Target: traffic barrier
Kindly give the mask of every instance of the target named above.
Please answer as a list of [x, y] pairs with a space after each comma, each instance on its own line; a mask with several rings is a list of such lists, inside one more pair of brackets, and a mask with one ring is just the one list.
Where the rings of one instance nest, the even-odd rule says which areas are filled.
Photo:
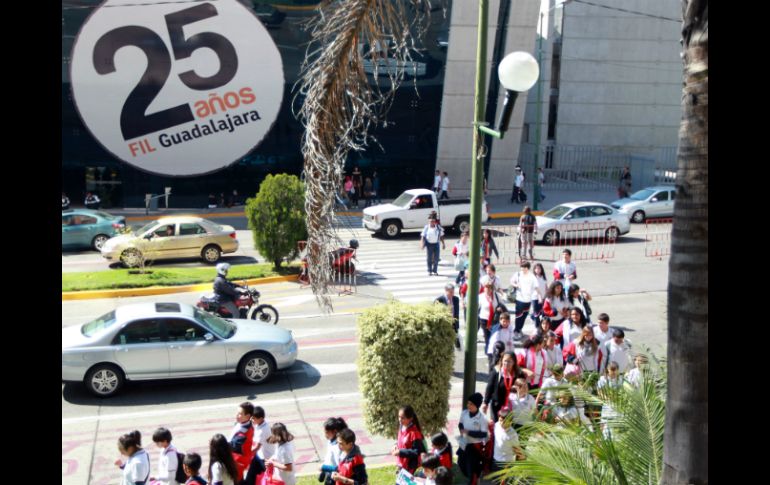
[[559, 260], [564, 249], [571, 249], [571, 260], [593, 260], [606, 261], [615, 257], [615, 245], [620, 231], [612, 221], [601, 221], [599, 222], [569, 223], [561, 225], [555, 230], [546, 231], [543, 235], [544, 239], [552, 242], [552, 257], [554, 261]]
[[498, 256], [496, 259], [492, 251], [490, 258], [493, 264], [497, 265], [516, 264], [520, 262], [519, 250], [518, 225], [486, 225], [481, 229], [490, 231], [493, 240], [498, 251]]
[[645, 236], [645, 257], [663, 259], [663, 257], [670, 256], [671, 252], [671, 235], [673, 218], [666, 218], [664, 219], [648, 219], [645, 224], [646, 233]]

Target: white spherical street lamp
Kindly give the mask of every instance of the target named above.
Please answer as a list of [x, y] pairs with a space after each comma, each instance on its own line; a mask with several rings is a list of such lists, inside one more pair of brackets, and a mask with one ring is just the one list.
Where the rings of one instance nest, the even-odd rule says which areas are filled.
[[506, 95], [498, 124], [498, 131], [501, 135], [506, 132], [518, 92], [523, 92], [529, 90], [535, 83], [539, 76], [539, 67], [537, 62], [531, 54], [522, 51], [518, 51], [509, 54], [502, 60], [498, 67], [498, 75], [501, 83], [506, 89]]

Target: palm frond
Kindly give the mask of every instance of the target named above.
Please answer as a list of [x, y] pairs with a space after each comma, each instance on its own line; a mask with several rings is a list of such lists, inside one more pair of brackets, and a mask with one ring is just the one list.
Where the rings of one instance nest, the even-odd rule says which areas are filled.
[[[302, 145], [307, 188], [306, 192], [307, 256], [311, 286], [320, 306], [326, 310], [332, 310], [329, 294], [334, 275], [327, 254], [339, 241], [334, 228], [334, 196], [341, 186], [344, 165], [350, 150], [361, 150], [366, 147], [370, 132], [384, 117], [411, 61], [411, 54], [416, 48], [416, 41], [425, 30], [430, 12], [430, 0], [362, 0], [328, 1], [319, 4], [319, 14], [312, 27], [311, 36], [295, 98], [303, 101], [299, 113], [305, 128]], [[385, 61], [387, 78], [386, 89], [381, 89], [377, 81], [380, 73], [378, 56], [383, 49], [387, 52]], [[373, 59], [373, 86], [365, 70], [364, 54]]]
[[[659, 483], [662, 476], [666, 389], [665, 371], [659, 361], [654, 361], [643, 374], [638, 388], [628, 385], [617, 388], [603, 387], [599, 397], [594, 396], [581, 386], [569, 385], [570, 390], [575, 397], [588, 403], [602, 405], [605, 412], [600, 423], [571, 425], [567, 426], [542, 422], [531, 423], [520, 430], [520, 441], [525, 452], [526, 460], [513, 463], [498, 474], [510, 483], [523, 483], [533, 479], [538, 483], [571, 484], [614, 484], [651, 485]], [[609, 406], [615, 411], [614, 415], [607, 412]]]

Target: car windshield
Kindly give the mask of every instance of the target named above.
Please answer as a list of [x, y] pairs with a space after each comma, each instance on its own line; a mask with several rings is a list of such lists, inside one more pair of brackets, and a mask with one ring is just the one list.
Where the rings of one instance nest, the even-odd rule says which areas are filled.
[[553, 208], [543, 214], [543, 217], [555, 219], [559, 219], [565, 215], [565, 214], [571, 210], [569, 206], [561, 205]]
[[156, 225], [157, 225], [159, 221], [155, 220], [147, 224], [136, 231], [135, 234], [141, 235], [145, 233], [151, 229]]
[[638, 191], [629, 197], [632, 199], [637, 200], [645, 200], [649, 198], [655, 191], [648, 189], [644, 189]]
[[207, 329], [219, 337], [225, 339], [229, 338], [235, 333], [236, 329], [235, 325], [217, 316], [200, 310], [194, 307], [194, 318]]
[[413, 197], [413, 195], [405, 192], [401, 194], [398, 198], [393, 201], [392, 204], [401, 207], [406, 207]]
[[90, 337], [98, 333], [114, 324], [116, 320], [115, 317], [115, 311], [113, 310], [84, 325], [81, 330], [82, 334], [87, 337]]

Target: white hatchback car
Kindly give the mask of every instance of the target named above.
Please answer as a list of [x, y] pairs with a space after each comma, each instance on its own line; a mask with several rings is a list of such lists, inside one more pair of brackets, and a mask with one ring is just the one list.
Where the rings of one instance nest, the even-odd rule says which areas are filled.
[[538, 230], [535, 240], [550, 245], [556, 245], [560, 240], [590, 237], [603, 237], [609, 240], [614, 240], [618, 237], [630, 231], [630, 224], [628, 215], [622, 213], [605, 204], [596, 202], [573, 202], [559, 205], [536, 217]]
[[630, 220], [635, 223], [643, 223], [647, 218], [664, 217], [673, 217], [675, 194], [675, 187], [671, 186], [655, 186], [640, 190], [626, 198], [621, 199], [611, 202], [610, 206], [630, 216]]

